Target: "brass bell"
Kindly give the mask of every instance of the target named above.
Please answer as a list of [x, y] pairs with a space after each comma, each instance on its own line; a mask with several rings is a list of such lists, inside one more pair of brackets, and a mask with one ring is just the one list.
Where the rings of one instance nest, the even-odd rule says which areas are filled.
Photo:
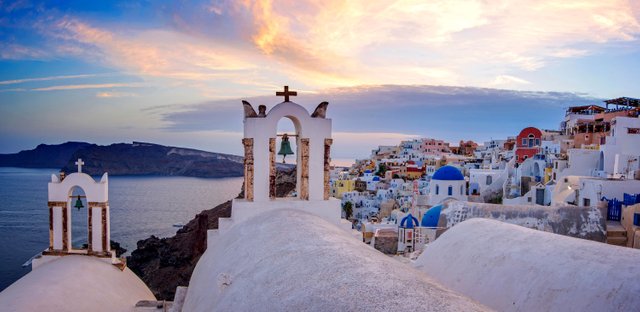
[[286, 163], [285, 159], [287, 155], [293, 155], [294, 153], [291, 148], [291, 146], [289, 140], [287, 133], [283, 134], [280, 149], [277, 155], [283, 155], [283, 163]]
[[82, 203], [80, 195], [78, 195], [77, 198], [76, 202], [74, 206], [76, 208], [79, 210], [82, 208], [84, 208], [83, 203]]

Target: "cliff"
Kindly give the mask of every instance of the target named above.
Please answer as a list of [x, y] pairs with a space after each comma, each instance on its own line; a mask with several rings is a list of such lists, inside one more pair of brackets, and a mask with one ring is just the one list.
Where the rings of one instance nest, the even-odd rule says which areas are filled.
[[[141, 278], [159, 300], [173, 300], [177, 286], [187, 286], [195, 266], [206, 248], [207, 229], [218, 229], [218, 218], [231, 217], [231, 201], [227, 201], [211, 209], [202, 211], [191, 220], [172, 237], [160, 238], [154, 236], [138, 241], [136, 248], [127, 259], [127, 266]], [[279, 173], [277, 180], [277, 196], [282, 197], [294, 190], [296, 175], [295, 167], [287, 166], [278, 166]], [[239, 197], [243, 196], [242, 192]]]
[[13, 167], [36, 168], [61, 168], [66, 165], [74, 153], [81, 149], [91, 146], [93, 144], [82, 142], [66, 142], [66, 143], [54, 145], [40, 144], [35, 149], [22, 151], [18, 153], [10, 154], [0, 154], [0, 167]]
[[67, 172], [75, 172], [77, 168], [75, 162], [78, 158], [82, 158], [84, 162], [83, 172], [93, 175], [100, 175], [107, 171], [111, 176], [120, 175], [144, 175], [200, 177], [205, 178], [235, 177], [243, 175], [243, 158], [239, 156], [147, 143], [133, 142], [132, 144], [120, 143], [103, 146], [79, 142], [68, 142], [60, 145], [39, 145], [36, 149], [13, 154], [0, 155], [0, 166], [26, 167], [33, 168], [60, 168]]

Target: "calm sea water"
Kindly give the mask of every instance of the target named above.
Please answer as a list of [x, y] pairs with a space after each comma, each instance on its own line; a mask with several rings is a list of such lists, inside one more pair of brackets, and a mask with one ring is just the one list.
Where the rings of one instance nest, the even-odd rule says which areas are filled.
[[[111, 216], [111, 239], [119, 242], [130, 252], [134, 250], [137, 241], [153, 235], [164, 237], [173, 235], [179, 229], [172, 225], [179, 223], [185, 224], [202, 210], [209, 209], [236, 196], [241, 189], [242, 178], [205, 179], [181, 177], [109, 177], [109, 197]], [[23, 268], [22, 264], [48, 247], [49, 238], [48, 223], [47, 188], [51, 175], [59, 170], [53, 169], [0, 168], [0, 291], [30, 271], [30, 267]], [[72, 234], [74, 246], [86, 243], [87, 209], [72, 209]]]

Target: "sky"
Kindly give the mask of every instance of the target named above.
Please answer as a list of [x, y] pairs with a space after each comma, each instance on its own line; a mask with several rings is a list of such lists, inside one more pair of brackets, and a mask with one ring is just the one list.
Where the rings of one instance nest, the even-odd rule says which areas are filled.
[[[625, 96], [640, 98], [637, 75], [640, 64], [640, 0], [620, 0], [545, 0], [335, 1], [319, 0], [275, 1], [10, 1], [0, 0], [0, 154], [34, 148], [37, 144], [85, 141], [101, 144], [142, 141], [236, 154], [242, 154], [242, 99], [272, 107], [283, 100], [274, 94], [286, 85], [299, 94], [291, 100], [311, 110], [321, 101], [329, 101], [328, 117], [333, 120], [334, 141], [333, 158], [363, 158], [378, 145], [398, 144], [400, 140], [427, 136], [455, 143], [462, 139], [480, 142], [516, 135], [525, 126], [556, 129], [567, 106], [602, 103], [603, 99]], [[282, 121], [282, 130], [289, 130], [291, 122]]]

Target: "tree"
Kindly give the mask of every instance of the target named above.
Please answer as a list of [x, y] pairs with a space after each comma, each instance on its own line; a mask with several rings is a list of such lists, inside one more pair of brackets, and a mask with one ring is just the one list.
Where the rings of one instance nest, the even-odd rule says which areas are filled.
[[385, 164], [381, 164], [380, 163], [379, 168], [376, 174], [377, 176], [384, 177], [385, 173], [387, 170], [387, 168]]
[[345, 215], [346, 219], [350, 219], [352, 215], [353, 211], [353, 205], [349, 200], [342, 205], [342, 208], [345, 213]]

